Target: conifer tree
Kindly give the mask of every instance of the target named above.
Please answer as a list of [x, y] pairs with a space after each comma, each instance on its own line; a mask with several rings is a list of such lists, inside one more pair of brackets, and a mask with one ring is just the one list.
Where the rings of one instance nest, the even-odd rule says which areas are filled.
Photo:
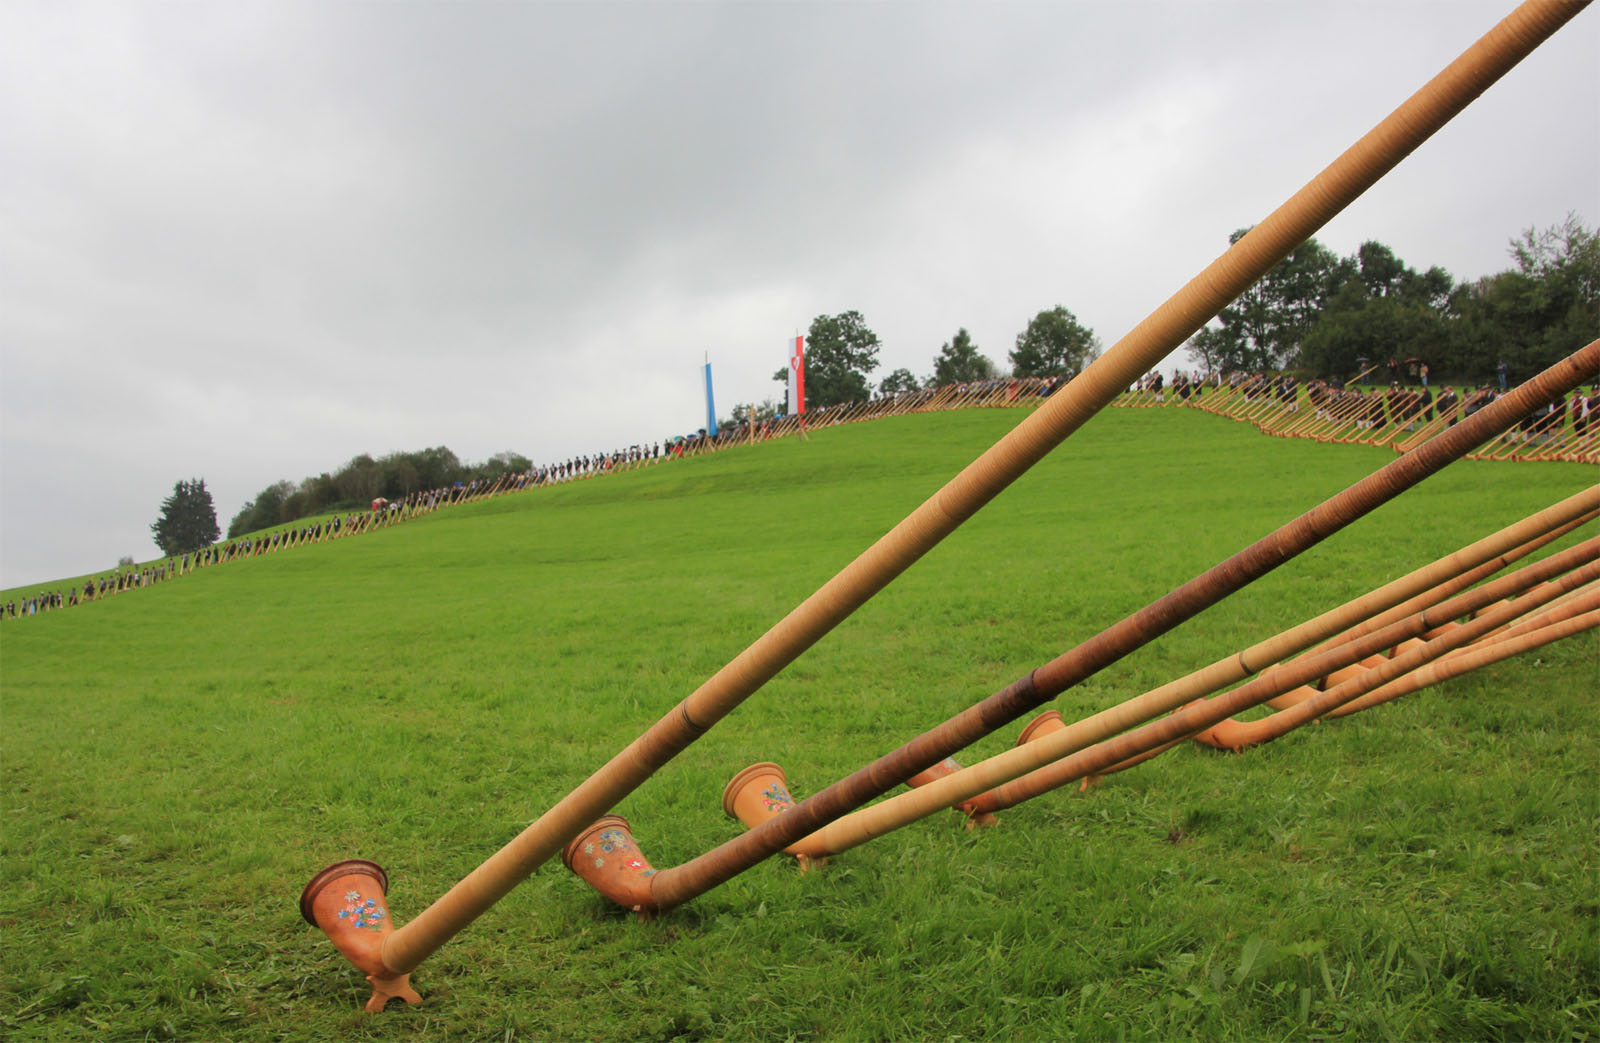
[[173, 556], [196, 551], [217, 541], [220, 535], [213, 500], [202, 478], [177, 481], [171, 495], [163, 502], [160, 515], [151, 528], [156, 543], [166, 555]]

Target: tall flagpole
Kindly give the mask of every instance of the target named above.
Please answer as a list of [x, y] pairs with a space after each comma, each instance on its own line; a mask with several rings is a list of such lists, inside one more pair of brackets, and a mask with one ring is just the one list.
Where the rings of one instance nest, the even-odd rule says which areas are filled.
[[804, 339], [797, 331], [790, 345], [789, 358], [790, 375], [788, 390], [788, 412], [797, 418], [798, 431], [802, 439], [807, 438], [805, 421], [804, 358]]

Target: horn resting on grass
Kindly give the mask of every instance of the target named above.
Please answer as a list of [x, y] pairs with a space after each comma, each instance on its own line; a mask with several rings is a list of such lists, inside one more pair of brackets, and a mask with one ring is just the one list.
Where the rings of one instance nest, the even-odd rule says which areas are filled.
[[321, 927], [342, 954], [358, 969], [364, 972], [374, 991], [364, 1008], [370, 1012], [381, 1010], [390, 998], [398, 998], [409, 1004], [420, 1003], [421, 997], [410, 986], [408, 973], [394, 974], [384, 966], [381, 956], [382, 943], [394, 930], [386, 899], [388, 880], [386, 871], [375, 863], [352, 858], [329, 866], [313, 877], [302, 891], [300, 906], [302, 915], [311, 925]]

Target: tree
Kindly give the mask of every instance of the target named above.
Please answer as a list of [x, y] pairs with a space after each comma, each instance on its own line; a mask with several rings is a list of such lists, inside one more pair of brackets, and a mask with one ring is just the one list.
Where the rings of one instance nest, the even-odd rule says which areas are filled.
[[1521, 380], [1555, 363], [1591, 340], [1600, 325], [1600, 235], [1584, 227], [1576, 215], [1569, 215], [1565, 222], [1541, 231], [1529, 228], [1510, 244], [1510, 252], [1518, 267], [1458, 288], [1449, 305], [1455, 318], [1451, 331], [1451, 350], [1456, 361], [1467, 374], [1487, 381], [1499, 360], [1507, 361], [1513, 378]]
[[1387, 245], [1369, 239], [1359, 247], [1356, 255], [1343, 261], [1340, 271], [1346, 275], [1341, 289], [1351, 281], [1351, 269], [1371, 299], [1391, 299], [1407, 305], [1442, 310], [1448, 302], [1454, 283], [1448, 272], [1436, 266], [1421, 274], [1402, 262]]
[[474, 469], [476, 476], [482, 478], [497, 479], [508, 473], [522, 474], [533, 469], [533, 462], [529, 457], [511, 450], [506, 450], [492, 456], [479, 467]]
[[965, 328], [960, 328], [952, 340], [943, 345], [934, 361], [934, 373], [931, 382], [934, 386], [965, 383], [992, 379], [996, 374], [996, 368], [992, 360], [979, 352]]
[[156, 543], [166, 556], [174, 556], [198, 550], [217, 541], [220, 535], [213, 500], [202, 478], [176, 482], [172, 495], [163, 502], [159, 518], [151, 527]]
[[246, 533], [270, 527], [282, 521], [284, 504], [296, 493], [296, 485], [286, 480], [280, 480], [262, 491], [252, 500], [243, 505], [230, 522], [228, 533], [230, 540]]
[[1390, 357], [1422, 359], [1436, 370], [1447, 361], [1445, 304], [1449, 301], [1454, 279], [1438, 266], [1420, 274], [1402, 262], [1388, 246], [1374, 240], [1363, 242], [1354, 256], [1341, 262], [1340, 270], [1346, 273], [1343, 284], [1324, 298], [1323, 307], [1300, 337], [1298, 363], [1321, 376], [1355, 377], [1361, 357], [1379, 365]]
[[299, 511], [284, 520], [293, 520], [311, 514], [319, 513], [344, 499], [337, 486], [335, 476], [324, 472], [314, 478], [308, 478], [302, 482], [299, 490], [302, 495], [302, 506]]
[[774, 400], [768, 399], [759, 404], [749, 403], [735, 404], [732, 409], [731, 419], [719, 419], [719, 427], [733, 427], [746, 423], [759, 425], [775, 419], [779, 412], [779, 406]]
[[892, 395], [904, 392], [918, 390], [920, 386], [916, 377], [909, 369], [899, 368], [890, 373], [879, 385], [879, 392], [884, 395]]
[[369, 454], [363, 453], [351, 459], [333, 479], [338, 501], [368, 501], [380, 495], [384, 482], [383, 469]]
[[[875, 333], [866, 326], [862, 314], [852, 310], [833, 316], [819, 315], [811, 323], [805, 348], [805, 394], [807, 409], [866, 399], [871, 396], [866, 374], [876, 368], [880, 343]], [[786, 383], [790, 371], [786, 368], [775, 373], [774, 380]]]
[[417, 452], [406, 454], [415, 466], [422, 489], [443, 488], [466, 478], [465, 469], [456, 454], [443, 445]]
[[419, 471], [408, 454], [388, 454], [379, 462], [384, 474], [384, 496], [393, 499], [403, 499], [423, 488]]
[[1185, 345], [1186, 350], [1199, 361], [1203, 370], [1209, 373], [1222, 373], [1245, 369], [1247, 365], [1246, 355], [1241, 343], [1220, 326], [1208, 325], [1199, 330]]
[[1300, 359], [1302, 365], [1318, 375], [1352, 380], [1362, 368], [1359, 359], [1381, 366], [1388, 358], [1418, 358], [1437, 370], [1446, 360], [1446, 338], [1448, 330], [1441, 314], [1427, 307], [1391, 296], [1370, 298], [1359, 282], [1353, 279], [1330, 298], [1325, 311], [1303, 336]]
[[1052, 309], [1040, 312], [1016, 338], [1016, 348], [1008, 354], [1016, 377], [1075, 376], [1100, 354], [1101, 342], [1091, 329], [1082, 325], [1070, 311], [1059, 305]]
[[[1213, 368], [1264, 371], [1292, 364], [1298, 357], [1302, 338], [1328, 298], [1354, 272], [1354, 261], [1342, 260], [1313, 238], [1305, 241], [1217, 315], [1218, 325], [1208, 327], [1191, 340], [1189, 347]], [[1244, 228], [1231, 234], [1229, 243], [1235, 243], [1250, 231]]]

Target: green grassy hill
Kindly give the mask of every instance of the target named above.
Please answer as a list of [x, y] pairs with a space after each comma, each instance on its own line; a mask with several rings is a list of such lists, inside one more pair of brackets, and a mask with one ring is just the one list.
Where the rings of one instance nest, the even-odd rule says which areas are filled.
[[[626, 918], [553, 861], [416, 971], [424, 1006], [361, 1015], [366, 984], [295, 908], [309, 875], [338, 858], [368, 857], [389, 868], [391, 911], [404, 923], [686, 695], [1017, 421], [1015, 410], [894, 418], [451, 509], [373, 534], [213, 568], [144, 591], [1, 626], [0, 1035], [7, 1039], [629, 1038], [1572, 1037], [1600, 1034], [1597, 647], [1593, 633], [1237, 757], [1185, 746], [1085, 794], [1059, 791], [1004, 813], [997, 828], [972, 834], [946, 814], [875, 841], [804, 877], [780, 857], [648, 925]], [[655, 865], [676, 865], [738, 832], [718, 806], [725, 781], [752, 760], [778, 760], [798, 796], [811, 793], [1056, 655], [1393, 458], [1388, 451], [1263, 438], [1247, 426], [1179, 410], [1107, 411], [621, 805]], [[1320, 612], [1594, 482], [1592, 467], [1466, 463], [1454, 467], [1055, 703], [1071, 719], [1112, 704]], [[1021, 722], [961, 756], [973, 760], [1011, 745]]]

